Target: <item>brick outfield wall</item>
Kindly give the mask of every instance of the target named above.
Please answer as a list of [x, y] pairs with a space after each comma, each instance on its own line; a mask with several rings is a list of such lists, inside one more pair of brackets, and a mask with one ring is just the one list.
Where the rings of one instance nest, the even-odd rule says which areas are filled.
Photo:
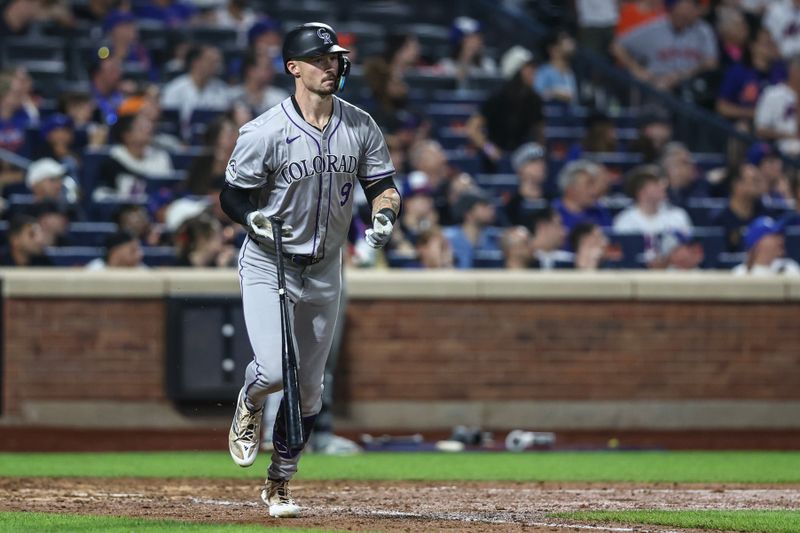
[[[337, 396], [349, 402], [463, 400], [614, 400], [673, 399], [800, 400], [800, 303], [734, 303], [579, 301], [502, 301], [436, 300], [430, 301], [350, 300]], [[18, 414], [25, 400], [109, 400], [139, 402], [164, 401], [165, 304], [160, 298], [137, 300], [10, 298], [4, 303], [4, 349], [3, 402], [5, 415]]]

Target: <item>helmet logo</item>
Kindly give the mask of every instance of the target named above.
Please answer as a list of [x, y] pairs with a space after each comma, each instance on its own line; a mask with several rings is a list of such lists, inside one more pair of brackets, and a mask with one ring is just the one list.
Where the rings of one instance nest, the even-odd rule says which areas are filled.
[[323, 28], [321, 28], [317, 30], [317, 36], [324, 41], [323, 44], [328, 45], [332, 45], [334, 44], [329, 33]]

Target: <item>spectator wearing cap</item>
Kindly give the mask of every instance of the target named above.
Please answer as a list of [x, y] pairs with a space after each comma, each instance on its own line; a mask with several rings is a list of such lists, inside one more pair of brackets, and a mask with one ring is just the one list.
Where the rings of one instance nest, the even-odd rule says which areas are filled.
[[756, 30], [754, 39], [750, 42], [743, 60], [730, 65], [724, 72], [716, 104], [716, 109], [718, 113], [732, 121], [742, 121], [748, 128], [755, 115], [756, 105], [761, 94], [770, 84], [780, 82], [785, 76], [786, 65], [780, 60], [777, 47], [769, 32], [763, 27]]
[[659, 239], [658, 246], [658, 258], [647, 265], [652, 269], [662, 269], [680, 271], [698, 270], [704, 259], [704, 250], [702, 244], [691, 236], [691, 234], [677, 230], [662, 234]]
[[158, 80], [158, 70], [145, 46], [140, 42], [138, 25], [136, 17], [131, 13], [126, 11], [116, 10], [109, 13], [104, 19], [102, 24], [105, 40], [110, 51], [110, 56], [118, 59], [124, 68], [148, 74], [149, 79]]
[[557, 211], [551, 208], [547, 208], [537, 213], [530, 222], [531, 234], [529, 245], [529, 255], [531, 260], [531, 267], [543, 270], [550, 270], [567, 267], [573, 259], [573, 254], [565, 250], [567, 234], [560, 215]]
[[800, 26], [800, 0], [784, 0], [782, 1], [773, 1], [766, 11], [762, 20], [763, 26], [768, 29], [779, 48], [780, 53], [784, 59], [788, 59], [793, 56], [800, 53], [800, 32], [797, 31]]
[[275, 77], [275, 71], [272, 61], [267, 57], [250, 49], [246, 56], [242, 68], [242, 83], [231, 91], [231, 97], [233, 101], [243, 103], [257, 116], [277, 105], [289, 96], [288, 92], [273, 85]]
[[532, 259], [531, 248], [531, 235], [529, 229], [523, 226], [512, 226], [503, 231], [500, 241], [504, 259], [504, 268], [511, 270], [517, 270], [530, 268]]
[[578, 40], [581, 47], [606, 55], [614, 35], [614, 30], [619, 20], [619, 0], [575, 0], [575, 6], [578, 23]]
[[512, 155], [511, 160], [512, 166], [518, 179], [517, 190], [506, 202], [503, 209], [505, 221], [512, 225], [525, 226], [529, 223], [530, 212], [543, 201], [543, 185], [547, 177], [547, 162], [544, 148], [537, 143], [526, 143], [517, 149]]
[[282, 57], [282, 44], [283, 40], [281, 24], [277, 20], [267, 17], [262, 17], [257, 22], [252, 25], [248, 31], [248, 37], [249, 49], [254, 51], [259, 55], [263, 55], [269, 58], [273, 61], [273, 66], [276, 72], [284, 72], [284, 65]]
[[767, 142], [756, 142], [747, 150], [746, 161], [750, 164], [756, 166], [761, 172], [766, 184], [766, 194], [762, 199], [767, 207], [784, 208], [791, 203], [793, 198], [790, 181], [785, 170], [783, 160], [778, 152]]
[[605, 234], [600, 226], [590, 222], [583, 222], [575, 226], [570, 233], [568, 238], [569, 246], [573, 250], [571, 267], [576, 270], [585, 271], [594, 271], [603, 268], [607, 260], [613, 259], [612, 254], [610, 250], [608, 238]]
[[769, 211], [763, 203], [762, 198], [767, 190], [766, 183], [759, 168], [749, 163], [744, 163], [729, 173], [727, 177], [727, 184], [729, 192], [728, 205], [712, 218], [712, 225], [724, 228], [726, 237], [726, 252], [739, 252], [744, 251], [744, 244], [742, 240], [743, 231], [750, 222], [759, 217], [768, 215]]
[[497, 164], [505, 154], [513, 151], [526, 142], [539, 142], [543, 141], [542, 128], [544, 119], [542, 100], [532, 87], [536, 72], [536, 65], [533, 54], [523, 47], [515, 46], [508, 50], [502, 57], [502, 72], [506, 81], [502, 87], [482, 103], [478, 112], [472, 115], [466, 125], [466, 132], [471, 142], [480, 152], [483, 162], [484, 170], [488, 172], [496, 172]]
[[667, 15], [639, 27], [617, 38], [612, 45], [612, 54], [634, 77], [664, 90], [672, 90], [684, 82], [718, 67], [718, 49], [713, 30], [700, 16], [697, 0], [665, 0]]
[[672, 122], [669, 113], [665, 110], [659, 107], [650, 106], [642, 108], [638, 121], [638, 132], [637, 139], [632, 142], [630, 148], [632, 152], [640, 154], [644, 163], [656, 163], [667, 143], [671, 141], [673, 136], [673, 131]]
[[495, 210], [491, 200], [484, 192], [478, 189], [472, 189], [460, 195], [455, 204], [455, 213], [461, 225], [445, 227], [443, 231], [453, 249], [456, 268], [464, 269], [473, 267], [477, 252], [494, 251], [500, 251], [499, 246], [494, 236], [487, 229], [495, 222]]
[[29, 215], [19, 214], [11, 219], [8, 232], [8, 246], [0, 257], [0, 265], [14, 267], [44, 267], [53, 266], [52, 262], [44, 253], [45, 246], [41, 229], [35, 218]]
[[544, 43], [544, 49], [550, 61], [538, 68], [534, 82], [534, 88], [543, 100], [569, 104], [577, 104], [578, 96], [576, 79], [570, 64], [571, 58], [575, 51], [575, 41], [566, 31], [559, 31], [548, 36]]
[[473, 76], [495, 76], [498, 71], [495, 61], [486, 53], [481, 23], [475, 19], [464, 16], [459, 16], [452, 22], [450, 39], [452, 48], [451, 56], [442, 59], [438, 65], [444, 75], [453, 76], [458, 80], [460, 86], [468, 85], [468, 79]]
[[109, 155], [102, 164], [100, 170], [100, 186], [92, 193], [95, 201], [110, 197], [125, 200], [137, 198], [146, 192], [146, 178], [170, 176], [174, 172], [169, 153], [152, 145], [154, 128], [152, 121], [142, 114], [121, 117], [112, 131], [112, 138], [115, 143], [109, 151]]
[[80, 158], [73, 150], [75, 139], [74, 127], [71, 119], [66, 115], [59, 113], [55, 113], [44, 120], [40, 128], [40, 135], [44, 143], [39, 145], [37, 152], [37, 158], [51, 158], [59, 162], [66, 167], [68, 173], [79, 176], [80, 166]]
[[26, 184], [33, 196], [34, 204], [46, 201], [54, 201], [64, 203], [76, 203], [78, 199], [76, 182], [66, 174], [68, 169], [62, 164], [51, 158], [43, 158], [35, 161], [29, 165], [26, 175]]
[[188, 72], [174, 79], [165, 85], [162, 92], [161, 101], [164, 108], [179, 110], [180, 119], [184, 125], [188, 123], [194, 110], [199, 109], [216, 110], [223, 111], [227, 109], [231, 100], [230, 88], [218, 77], [222, 66], [222, 55], [216, 47], [209, 45], [196, 45], [187, 52], [186, 61]]
[[659, 164], [661, 170], [667, 181], [667, 192], [669, 203], [674, 206], [686, 209], [690, 199], [697, 198], [704, 198], [710, 196], [710, 187], [708, 181], [700, 176], [692, 154], [684, 144], [677, 142], [671, 142], [664, 147]]
[[747, 253], [746, 262], [735, 266], [732, 271], [734, 275], [754, 275], [758, 276], [782, 274], [795, 276], [800, 274], [800, 266], [795, 260], [786, 257], [784, 230], [784, 221], [777, 221], [770, 217], [757, 217], [748, 225], [744, 235], [744, 242]]
[[667, 183], [661, 172], [660, 168], [654, 165], [642, 165], [631, 170], [626, 177], [626, 192], [633, 199], [635, 203], [621, 212], [615, 217], [613, 227], [616, 232], [626, 234], [642, 234], [645, 241], [645, 261], [649, 263], [659, 257], [657, 248], [658, 240], [665, 232], [677, 231], [690, 232], [693, 227], [686, 211], [681, 208], [672, 206], [666, 201], [667, 195]]
[[103, 258], [96, 258], [88, 263], [85, 267], [87, 270], [94, 271], [104, 270], [110, 268], [133, 268], [144, 269], [148, 267], [142, 262], [144, 254], [139, 239], [134, 235], [125, 231], [120, 231], [107, 236], [105, 243], [105, 254]]
[[784, 82], [768, 87], [761, 93], [756, 106], [754, 121], [757, 135], [763, 140], [776, 141], [779, 150], [786, 155], [796, 156], [800, 155], [800, 135], [798, 135], [798, 94], [800, 94], [800, 53], [787, 59], [788, 69], [788, 79]]
[[98, 122], [111, 126], [117, 121], [117, 109], [125, 97], [121, 89], [122, 73], [122, 65], [119, 58], [111, 57], [95, 57], [89, 68], [90, 84], [90, 92], [98, 113]]
[[197, 10], [191, 2], [185, 2], [178, 0], [145, 0], [147, 1], [134, 3], [134, 14], [139, 18], [159, 22], [163, 24], [168, 28], [175, 28], [183, 26], [192, 21], [197, 14]]
[[581, 222], [592, 222], [604, 227], [611, 226], [611, 216], [605, 208], [597, 203], [598, 180], [602, 179], [603, 168], [596, 164], [584, 159], [567, 163], [560, 173], [557, 181], [563, 197], [553, 201], [551, 205], [560, 215], [564, 226], [569, 230]]

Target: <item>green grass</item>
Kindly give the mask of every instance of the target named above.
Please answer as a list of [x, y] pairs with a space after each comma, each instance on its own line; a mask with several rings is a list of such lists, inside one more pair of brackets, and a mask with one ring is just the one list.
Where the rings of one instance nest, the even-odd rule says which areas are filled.
[[29, 512], [0, 512], [0, 533], [15, 533], [33, 531], [38, 533], [91, 532], [126, 533], [135, 532], [155, 533], [176, 531], [194, 533], [228, 532], [243, 533], [324, 533], [328, 530], [301, 528], [272, 528], [256, 525], [226, 524], [204, 524], [166, 520], [153, 520], [130, 518], [78, 515], [65, 515]]
[[693, 511], [679, 511], [637, 510], [635, 511], [599, 511], [560, 513], [551, 514], [550, 517], [589, 522], [660, 525], [670, 527], [708, 529], [729, 531], [763, 533], [797, 533], [800, 529], [800, 511], [777, 510]]
[[[299, 479], [398, 480], [458, 480], [521, 481], [734, 483], [800, 483], [800, 452], [546, 452], [517, 454], [509, 453], [369, 453], [348, 457], [305, 455], [300, 466]], [[0, 453], [0, 476], [86, 476], [260, 478], [264, 475], [268, 460], [267, 453], [260, 457], [254, 467], [244, 469], [234, 466], [226, 452], [156, 452], [148, 453]]]

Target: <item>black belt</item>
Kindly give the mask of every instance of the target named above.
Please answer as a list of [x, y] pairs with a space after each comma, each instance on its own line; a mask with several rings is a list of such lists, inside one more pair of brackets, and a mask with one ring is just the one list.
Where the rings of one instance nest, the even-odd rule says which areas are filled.
[[307, 266], [315, 264], [319, 262], [322, 258], [317, 258], [305, 255], [293, 254], [287, 253], [283, 253], [284, 257], [293, 263], [299, 266]]

